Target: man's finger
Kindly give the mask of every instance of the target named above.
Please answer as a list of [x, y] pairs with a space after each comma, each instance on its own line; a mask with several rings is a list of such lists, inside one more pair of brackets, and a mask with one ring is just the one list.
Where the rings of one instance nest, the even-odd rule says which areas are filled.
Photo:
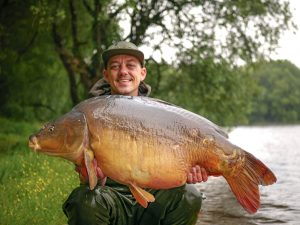
[[197, 173], [201, 172], [201, 167], [198, 165], [195, 166], [196, 172]]
[[193, 176], [195, 176], [197, 172], [196, 167], [192, 167], [191, 172]]
[[203, 168], [201, 168], [201, 172], [203, 181], [206, 182], [208, 180], [208, 176], [206, 170]]
[[193, 177], [192, 173], [189, 173], [187, 179], [187, 183], [192, 183], [193, 181]]
[[202, 182], [203, 181], [203, 177], [201, 171], [202, 171], [201, 168], [197, 174], [197, 182]]

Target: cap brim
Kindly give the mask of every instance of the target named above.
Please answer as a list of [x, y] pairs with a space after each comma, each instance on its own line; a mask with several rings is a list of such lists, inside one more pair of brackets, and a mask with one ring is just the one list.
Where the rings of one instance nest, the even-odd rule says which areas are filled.
[[143, 66], [144, 64], [144, 56], [143, 52], [139, 51], [140, 50], [128, 49], [111, 49], [107, 50], [102, 53], [102, 57], [105, 64], [106, 66], [107, 64], [109, 59], [114, 56], [117, 55], [130, 55], [135, 57], [140, 61]]

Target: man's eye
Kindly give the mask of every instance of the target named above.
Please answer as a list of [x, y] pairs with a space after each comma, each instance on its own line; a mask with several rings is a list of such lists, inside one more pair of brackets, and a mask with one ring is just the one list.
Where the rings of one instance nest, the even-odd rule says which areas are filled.
[[130, 67], [132, 69], [136, 67], [136, 65], [134, 64], [129, 64], [127, 65], [129, 69]]
[[114, 69], [114, 70], [119, 68], [119, 66], [117, 65], [112, 65], [111, 64], [110, 69]]

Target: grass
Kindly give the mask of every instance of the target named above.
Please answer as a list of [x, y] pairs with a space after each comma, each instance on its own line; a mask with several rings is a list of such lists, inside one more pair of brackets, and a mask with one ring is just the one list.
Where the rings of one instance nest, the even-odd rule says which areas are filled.
[[31, 224], [60, 225], [67, 224], [66, 218], [62, 211], [62, 204], [71, 192], [79, 183], [78, 176], [74, 170], [74, 166], [65, 160], [36, 153], [30, 150], [27, 145], [29, 135], [37, 131], [42, 125], [38, 123], [31, 123], [12, 121], [4, 118], [0, 118], [0, 205], [0, 225], [26, 225]]

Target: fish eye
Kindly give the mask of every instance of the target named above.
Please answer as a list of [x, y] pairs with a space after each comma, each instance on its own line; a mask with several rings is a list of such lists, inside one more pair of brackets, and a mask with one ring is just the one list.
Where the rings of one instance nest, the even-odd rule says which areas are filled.
[[50, 126], [48, 129], [49, 132], [53, 132], [54, 130], [54, 126]]

